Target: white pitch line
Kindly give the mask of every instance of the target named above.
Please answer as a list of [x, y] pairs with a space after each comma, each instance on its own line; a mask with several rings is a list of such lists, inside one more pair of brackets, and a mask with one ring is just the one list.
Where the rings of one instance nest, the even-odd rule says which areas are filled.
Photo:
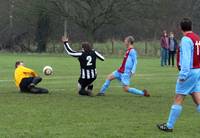
[[[78, 75], [76, 76], [64, 76], [66, 77], [61, 76], [53, 77], [55, 76], [49, 77], [43, 77], [44, 80], [51, 80], [66, 79], [74, 79], [80, 77]], [[136, 77], [148, 77], [159, 76], [159, 77], [163, 76], [172, 77], [176, 77], [176, 75], [172, 74], [163, 75], [157, 74], [137, 74]], [[0, 82], [14, 82], [14, 80], [8, 79], [1, 79]], [[100, 75], [102, 76], [98, 76], [98, 78], [106, 78], [106, 75]]]
[[0, 80], [0, 82], [14, 82], [14, 80]]
[[[54, 92], [57, 91], [67, 91], [67, 87], [66, 89], [64, 88], [60, 88], [58, 89], [49, 89], [49, 90]], [[119, 84], [120, 85], [110, 85], [109, 89], [110, 88], [121, 88], [123, 87]], [[95, 85], [95, 89], [100, 89], [102, 87], [98, 86], [100, 87], [96, 86]], [[74, 87], [75, 89], [77, 88], [75, 87]]]

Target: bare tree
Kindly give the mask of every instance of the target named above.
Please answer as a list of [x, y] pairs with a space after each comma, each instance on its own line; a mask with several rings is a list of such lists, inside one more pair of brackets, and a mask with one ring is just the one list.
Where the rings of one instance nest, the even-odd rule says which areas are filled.
[[95, 40], [95, 34], [98, 29], [107, 24], [116, 24], [122, 21], [122, 20], [126, 15], [127, 11], [136, 3], [136, 1], [130, 0], [123, 0], [125, 1], [117, 0], [100, 0], [102, 1], [96, 0], [75, 0], [66, 2], [63, 5], [64, 1], [62, 0], [53, 0], [55, 1], [51, 1], [57, 9], [59, 15], [66, 17], [69, 20], [71, 20], [82, 29], [88, 40], [93, 41]]

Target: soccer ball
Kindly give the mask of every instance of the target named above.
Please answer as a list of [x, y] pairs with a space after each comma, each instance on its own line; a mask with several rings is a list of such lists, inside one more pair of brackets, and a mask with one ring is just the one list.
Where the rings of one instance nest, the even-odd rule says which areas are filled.
[[53, 74], [53, 70], [51, 66], [45, 66], [43, 69], [43, 71], [44, 75], [49, 76]]

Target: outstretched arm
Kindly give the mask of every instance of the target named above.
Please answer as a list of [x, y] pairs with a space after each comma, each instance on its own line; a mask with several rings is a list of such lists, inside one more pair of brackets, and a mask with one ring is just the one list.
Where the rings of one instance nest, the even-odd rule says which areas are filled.
[[25, 67], [24, 70], [24, 74], [29, 74], [33, 77], [38, 77], [39, 75], [33, 70], [29, 68]]
[[95, 53], [98, 59], [100, 59], [102, 61], [106, 60], [105, 59], [101, 54], [96, 51], [95, 52]]
[[62, 40], [64, 44], [64, 48], [68, 55], [75, 57], [80, 57], [82, 54], [82, 52], [78, 52], [71, 49], [71, 47], [70, 47], [68, 42], [68, 38], [64, 37], [62, 37]]
[[135, 74], [137, 66], [137, 53], [134, 51], [135, 52], [131, 51], [131, 54], [132, 60], [134, 64], [131, 71], [133, 73], [131, 74]]
[[82, 52], [77, 52], [71, 49], [71, 48], [68, 43], [69, 42], [64, 42], [64, 46], [65, 50], [66, 51], [68, 55], [75, 57], [80, 57], [82, 54]]
[[182, 80], [183, 81], [187, 79], [191, 68], [191, 64], [192, 54], [192, 48], [193, 44], [191, 40], [186, 37], [184, 37], [181, 42], [181, 53], [180, 57], [181, 61], [181, 70], [179, 74], [179, 80]]

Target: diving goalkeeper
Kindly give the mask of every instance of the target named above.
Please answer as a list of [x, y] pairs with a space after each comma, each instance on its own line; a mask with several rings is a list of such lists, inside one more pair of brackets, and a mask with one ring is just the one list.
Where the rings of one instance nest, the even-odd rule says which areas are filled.
[[48, 93], [48, 90], [43, 88], [36, 87], [36, 85], [40, 83], [42, 80], [42, 78], [38, 76], [38, 74], [34, 71], [32, 69], [25, 67], [24, 63], [22, 62], [24, 61], [17, 61], [15, 64], [15, 74], [14, 72], [15, 82], [16, 86], [19, 88], [21, 92], [25, 93], [40, 94], [44, 94]]

